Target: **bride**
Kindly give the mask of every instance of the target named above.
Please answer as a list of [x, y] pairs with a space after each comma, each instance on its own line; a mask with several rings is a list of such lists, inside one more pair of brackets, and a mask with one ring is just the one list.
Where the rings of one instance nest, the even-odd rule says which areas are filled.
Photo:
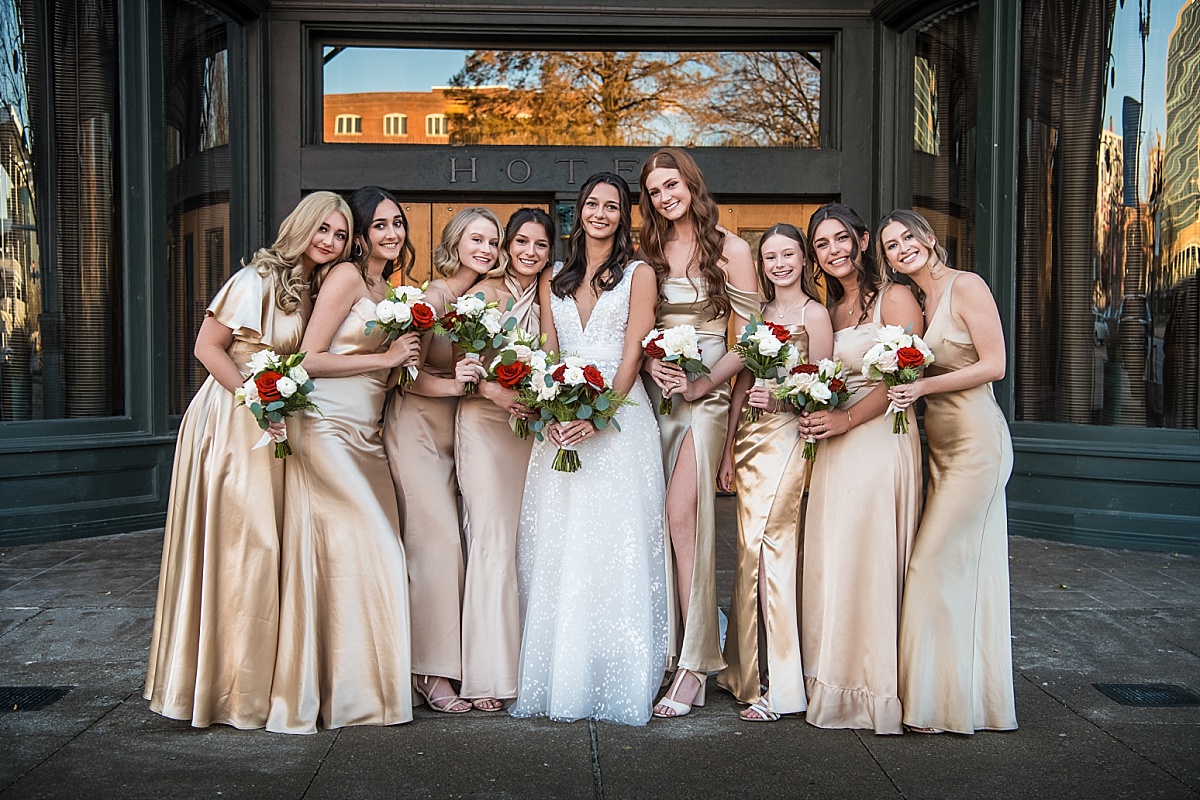
[[[633, 725], [646, 724], [665, 669], [667, 634], [664, 552], [664, 482], [656, 421], [638, 375], [642, 356], [641, 340], [653, 327], [657, 289], [653, 269], [632, 259], [630, 194], [623, 178], [602, 172], [589, 178], [581, 189], [565, 262], [542, 274], [539, 287], [542, 330], [548, 334], [546, 349], [576, 355], [597, 366], [608, 382], [637, 403], [618, 412], [619, 429], [596, 430], [589, 420], [548, 426], [548, 441], [534, 444], [526, 482], [518, 539], [518, 572], [523, 628], [517, 701], [509, 712], [516, 717], [546, 716], [559, 721], [593, 718]], [[557, 446], [578, 448], [583, 466], [575, 473], [557, 472], [550, 468]]]

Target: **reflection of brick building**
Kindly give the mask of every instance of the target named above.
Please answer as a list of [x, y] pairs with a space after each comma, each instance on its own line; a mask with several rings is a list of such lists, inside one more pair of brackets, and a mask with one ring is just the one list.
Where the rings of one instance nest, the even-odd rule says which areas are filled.
[[436, 87], [427, 92], [389, 92], [330, 94], [324, 96], [323, 141], [342, 143], [430, 144], [446, 144], [449, 139], [449, 116], [460, 109], [454, 101], [447, 97], [445, 88]]

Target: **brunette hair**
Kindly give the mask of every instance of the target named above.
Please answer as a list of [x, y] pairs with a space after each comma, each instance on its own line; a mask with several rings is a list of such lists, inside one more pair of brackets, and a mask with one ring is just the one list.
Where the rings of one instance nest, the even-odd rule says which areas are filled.
[[468, 224], [477, 219], [483, 219], [492, 223], [496, 228], [498, 240], [498, 249], [497, 266], [501, 264], [504, 252], [504, 228], [495, 213], [486, 207], [468, 207], [459, 211], [445, 225], [433, 255], [433, 266], [439, 275], [446, 277], [453, 276], [461, 266], [458, 254], [458, 249]]
[[[862, 218], [851, 208], [840, 203], [828, 203], [818, 208], [811, 217], [808, 226], [809, 254], [815, 278], [819, 281], [825, 279], [813, 246], [814, 233], [821, 222], [832, 220], [842, 225], [852, 236], [850, 260], [858, 280], [859, 292], [858, 302], [859, 312], [858, 324], [864, 322], [882, 286], [882, 278], [869, 248], [861, 248], [859, 242], [864, 234], [870, 237], [870, 232]], [[828, 280], [827, 285], [826, 305], [831, 308], [844, 297], [845, 291], [839, 280]]]
[[[274, 271], [277, 276], [274, 303], [283, 311], [293, 314], [299, 307], [302, 293], [313, 276], [305, 276], [300, 257], [305, 253], [317, 231], [331, 213], [340, 211], [348, 227], [346, 239], [340, 252], [328, 263], [332, 264], [347, 260], [352, 242], [351, 227], [353, 216], [348, 205], [338, 194], [326, 191], [318, 191], [304, 197], [281, 223], [274, 244], [258, 249], [248, 261], [242, 260], [243, 267], [252, 267], [262, 276]], [[324, 265], [314, 265], [313, 273]]]
[[669, 274], [669, 265], [665, 256], [665, 243], [672, 223], [655, 210], [646, 186], [647, 177], [656, 169], [673, 169], [678, 171], [691, 196], [691, 201], [687, 213], [695, 231], [697, 268], [703, 280], [713, 320], [726, 315], [733, 309], [726, 288], [726, 277], [721, 266], [724, 261], [723, 250], [726, 233], [719, 228], [719, 208], [709, 192], [702, 172], [688, 153], [678, 148], [663, 148], [654, 153], [642, 166], [639, 179], [640, 191], [639, 204], [642, 220], [640, 254], [653, 268], [658, 279], [660, 302], [663, 298], [662, 283]]
[[556, 296], [564, 298], [573, 296], [583, 280], [587, 270], [585, 234], [582, 222], [583, 208], [593, 189], [602, 182], [617, 189], [620, 211], [620, 220], [612, 241], [612, 248], [608, 258], [592, 277], [591, 284], [595, 293], [611, 290], [621, 283], [626, 266], [633, 260], [634, 254], [631, 231], [631, 197], [628, 185], [622, 177], [613, 173], [603, 172], [592, 175], [586, 180], [580, 190], [576, 203], [573, 227], [568, 240], [567, 251], [563, 267], [551, 282], [551, 289]]
[[808, 268], [809, 256], [808, 239], [798, 227], [789, 223], [776, 223], [762, 233], [757, 251], [756, 267], [760, 293], [766, 302], [775, 300], [775, 287], [768, 277], [763, 263], [762, 248], [764, 243], [773, 236], [782, 236], [796, 242], [805, 260], [801, 276], [801, 286], [805, 294], [814, 299], [819, 298], [819, 289], [812, 271]]
[[392, 193], [376, 185], [369, 185], [361, 188], [352, 193], [348, 200], [349, 205], [353, 213], [353, 234], [355, 241], [350, 260], [356, 267], [367, 285], [371, 286], [371, 279], [368, 274], [367, 265], [373, 250], [369, 234], [370, 228], [375, 218], [375, 213], [380, 203], [389, 200], [396, 204], [405, 230], [405, 239], [398, 258], [388, 261], [382, 274], [382, 278], [385, 282], [398, 267], [412, 278], [412, 268], [415, 261], [415, 249], [411, 241], [410, 226], [401, 204]]
[[548, 214], [540, 208], [526, 207], [517, 210], [510, 217], [503, 231], [503, 241], [506, 246], [501, 248], [500, 255], [500, 262], [496, 268], [489, 272], [489, 277], [501, 276], [507, 272], [511, 259], [508, 247], [521, 227], [527, 223], [533, 222], [542, 226], [545, 230], [547, 239], [553, 248], [554, 236], [554, 225]]

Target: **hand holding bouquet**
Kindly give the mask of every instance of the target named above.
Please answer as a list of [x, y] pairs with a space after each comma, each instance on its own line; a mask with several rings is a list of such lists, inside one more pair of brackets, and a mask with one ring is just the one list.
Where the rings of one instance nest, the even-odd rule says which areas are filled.
[[[305, 352], [282, 357], [269, 349], [254, 354], [250, 359], [251, 377], [234, 394], [236, 405], [247, 405], [257, 420], [260, 428], [266, 431], [272, 423], [281, 423], [289, 416], [302, 409], [321, 410], [307, 397], [313, 389], [313, 382], [300, 364], [305, 356]], [[292, 455], [292, 449], [285, 435], [275, 441], [274, 455], [277, 459]], [[252, 449], [263, 446], [273, 438], [268, 432]]]
[[[921, 337], [908, 333], [909, 328], [897, 326], [883, 326], [877, 335], [876, 342], [865, 355], [862, 370], [863, 376], [875, 381], [882, 380], [889, 387], [915, 382], [920, 376], [920, 369], [934, 362], [933, 354]], [[899, 409], [894, 403], [890, 403], [887, 411], [894, 415], [893, 432], [897, 434], [909, 432], [906, 410]]]
[[[695, 328], [690, 325], [678, 325], [664, 330], [652, 329], [642, 341], [644, 352], [648, 357], [658, 359], [678, 366], [684, 371], [688, 380], [694, 380], [703, 375], [709, 374], [710, 370], [702, 361]], [[671, 397], [664, 394], [659, 405], [659, 414], [664, 416], [672, 413], [673, 405]]]
[[[514, 325], [504, 333], [504, 343], [489, 367], [488, 380], [497, 382], [500, 386], [517, 391], [519, 395], [529, 389], [534, 372], [545, 373], [548, 365], [548, 356], [542, 349], [546, 335], [535, 336]], [[519, 438], [527, 438], [530, 434], [529, 421], [515, 415], [510, 421], [515, 435]]]
[[[504, 340], [504, 320], [496, 302], [487, 302], [483, 291], [459, 297], [450, 307], [447, 312], [436, 324], [436, 332], [447, 337], [465, 353], [477, 356], [489, 347], [499, 348]], [[464, 394], [469, 395], [474, 393], [476, 386], [472, 381], [465, 385]], [[515, 325], [514, 319], [510, 327]]]
[[[755, 376], [757, 384], [765, 386], [770, 381], [778, 381], [799, 363], [799, 351], [790, 343], [791, 333], [781, 325], [755, 318], [745, 326], [734, 348], [742, 358], [744, 365]], [[761, 417], [762, 409], [747, 405], [747, 419], [752, 423]]]
[[[543, 440], [545, 426], [552, 422], [590, 421], [597, 430], [604, 430], [610, 423], [618, 432], [621, 428], [614, 416], [620, 407], [635, 404], [626, 395], [608, 386], [598, 368], [577, 357], [552, 354], [548, 357], [544, 370], [533, 370], [528, 387], [522, 391], [520, 400], [529, 407], [539, 412], [539, 417], [529, 424], [538, 442]], [[553, 470], [575, 473], [582, 466], [577, 450], [559, 447], [553, 463]]]
[[[370, 333], [377, 329], [382, 330], [389, 339], [395, 339], [413, 330], [423, 332], [434, 328], [436, 314], [432, 306], [424, 301], [426, 283], [420, 288], [408, 286], [388, 287], [385, 298], [375, 305], [375, 318], [366, 323], [366, 333]], [[417, 367], [410, 366], [401, 372], [400, 381], [401, 385], [411, 385], [418, 373]]]
[[[800, 411], [810, 412], [833, 409], [845, 403], [852, 395], [845, 382], [842, 363], [822, 358], [817, 364], [803, 363], [794, 367], [773, 396], [793, 406]], [[807, 436], [802, 455], [809, 460], [815, 460], [818, 442], [813, 438]]]

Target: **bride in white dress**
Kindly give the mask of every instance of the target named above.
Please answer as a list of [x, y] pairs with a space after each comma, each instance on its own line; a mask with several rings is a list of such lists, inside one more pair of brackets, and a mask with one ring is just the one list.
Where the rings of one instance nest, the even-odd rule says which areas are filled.
[[[542, 330], [548, 333], [547, 348], [578, 356], [597, 366], [610, 384], [637, 403], [618, 411], [619, 429], [596, 430], [587, 420], [551, 426], [546, 442], [535, 443], [527, 475], [518, 539], [518, 571], [523, 629], [517, 702], [509, 710], [514, 717], [544, 716], [562, 721], [590, 718], [641, 726], [647, 722], [667, 663], [667, 592], [664, 562], [664, 482], [656, 419], [638, 375], [642, 356], [641, 340], [653, 326], [657, 288], [653, 269], [632, 259], [629, 190], [622, 178], [607, 172], [590, 177], [581, 189], [565, 264], [555, 264], [552, 276], [544, 272], [539, 289]], [[556, 472], [550, 467], [559, 444], [577, 448], [583, 465], [577, 473]]]

